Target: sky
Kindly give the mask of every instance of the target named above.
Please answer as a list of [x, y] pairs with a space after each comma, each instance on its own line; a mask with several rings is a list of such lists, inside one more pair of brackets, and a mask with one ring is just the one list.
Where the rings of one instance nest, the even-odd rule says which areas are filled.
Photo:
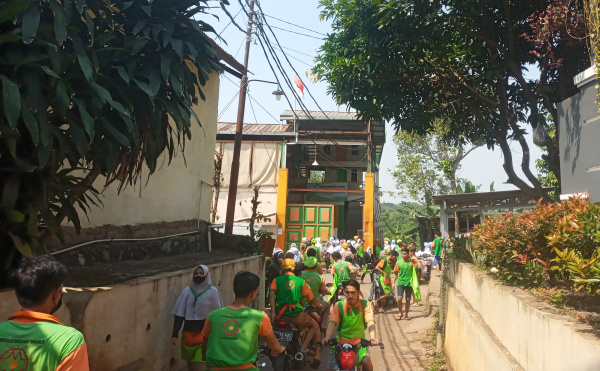
[[[295, 68], [305, 85], [305, 93], [304, 104], [311, 110], [319, 110], [318, 104], [324, 110], [347, 110], [346, 106], [337, 106], [332, 97], [327, 94], [327, 82], [321, 81], [314, 83], [309, 80], [306, 74], [314, 64], [313, 60], [323, 42], [321, 37], [331, 31], [330, 22], [319, 20], [320, 11], [316, 0], [293, 1], [287, 0], [261, 0], [261, 6], [266, 20], [272, 28], [283, 49], [288, 56], [293, 68], [286, 62], [282, 52], [278, 54], [288, 77], [293, 81]], [[504, 183], [508, 177], [504, 171], [502, 154], [498, 147], [493, 151], [483, 147], [473, 151], [464, 160], [457, 176], [470, 180], [474, 185], [481, 185], [480, 191], [489, 191], [492, 181], [496, 191], [516, 189], [513, 185]], [[244, 120], [245, 123], [279, 124], [279, 114], [291, 107], [284, 98], [277, 102], [272, 93], [278, 86], [260, 82], [250, 82]], [[223, 40], [216, 39], [215, 35], [211, 35], [223, 49], [235, 57], [239, 61], [243, 63], [245, 34], [229, 22], [229, 17], [220, 9], [211, 9], [212, 13], [218, 16], [219, 20], [205, 15], [204, 20], [212, 25]], [[380, 184], [383, 195], [380, 201], [396, 203], [408, 200], [396, 194], [397, 191], [392, 173], [397, 164], [396, 149], [393, 142], [394, 131], [389, 123], [385, 125], [387, 136], [380, 166]], [[221, 78], [219, 105], [219, 122], [235, 122], [237, 116], [239, 79], [226, 73]], [[255, 40], [251, 44], [249, 58], [249, 79], [277, 81], [264, 55], [259, 41]], [[237, 0], [230, 0], [229, 13], [234, 16], [237, 24], [245, 30], [247, 25], [247, 19]], [[541, 158], [541, 149], [533, 144], [530, 132], [527, 136], [531, 153], [531, 169], [535, 172], [535, 159]], [[516, 142], [512, 147], [516, 172], [520, 175], [521, 148]], [[293, 95], [278, 75], [282, 83], [281, 87], [295, 106]], [[272, 35], [269, 35], [275, 49], [279, 49]], [[210, 1], [210, 6], [218, 6], [216, 1]], [[307, 90], [314, 96], [315, 100], [311, 99]]]

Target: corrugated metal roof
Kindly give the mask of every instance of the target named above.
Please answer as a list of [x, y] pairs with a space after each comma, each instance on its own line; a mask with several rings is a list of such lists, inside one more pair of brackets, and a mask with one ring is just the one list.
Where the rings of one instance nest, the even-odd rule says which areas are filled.
[[[244, 124], [243, 129], [243, 133], [275, 133], [294, 132], [294, 124], [285, 124], [281, 125], [277, 124]], [[217, 125], [217, 133], [221, 133], [236, 132], [236, 123], [218, 122]]]
[[356, 112], [329, 111], [308, 111], [308, 114], [301, 110], [286, 110], [280, 115], [280, 119], [283, 120], [295, 119], [295, 113], [300, 120], [310, 120], [308, 119], [317, 120], [359, 120]]

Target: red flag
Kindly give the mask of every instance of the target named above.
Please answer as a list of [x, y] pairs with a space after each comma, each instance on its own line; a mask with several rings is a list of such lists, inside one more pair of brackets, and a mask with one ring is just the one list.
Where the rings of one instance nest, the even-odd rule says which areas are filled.
[[304, 85], [300, 78], [297, 76], [295, 76], [295, 83], [296, 85], [295, 89], [300, 98], [304, 98]]

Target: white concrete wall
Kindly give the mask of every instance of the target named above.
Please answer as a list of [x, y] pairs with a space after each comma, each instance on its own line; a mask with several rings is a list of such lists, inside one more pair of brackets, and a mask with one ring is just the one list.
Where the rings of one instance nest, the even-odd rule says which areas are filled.
[[105, 178], [99, 177], [93, 186], [102, 192], [102, 201], [104, 205], [102, 209], [93, 208], [88, 218], [81, 217], [82, 228], [90, 228], [106, 225], [132, 225], [161, 222], [171, 222], [196, 219], [209, 220], [212, 189], [213, 165], [218, 109], [219, 83], [219, 73], [213, 72], [203, 90], [207, 98], [192, 107], [202, 123], [201, 128], [193, 118], [191, 128], [192, 136], [191, 140], [186, 140], [184, 156], [180, 151], [168, 166], [168, 154], [163, 154], [163, 160], [159, 160], [157, 169], [146, 184], [148, 169], [144, 166], [141, 193], [139, 184], [135, 187], [129, 186], [118, 195], [118, 185], [114, 183], [104, 190]]
[[[473, 309], [472, 314], [477, 314], [501, 344], [524, 370], [564, 371], [569, 370], [585, 371], [600, 370], [600, 333], [589, 326], [579, 323], [573, 317], [557, 314], [556, 310], [548, 304], [538, 300], [531, 294], [517, 288], [505, 286], [470, 264], [451, 259], [449, 278], [457, 291]], [[453, 307], [451, 294], [446, 321], [453, 333], [446, 333], [445, 348], [449, 349], [457, 341], [459, 349], [464, 350], [474, 343], [484, 343], [479, 339], [473, 339], [468, 343], [460, 344], [461, 339], [468, 339], [464, 336], [474, 324], [474, 319], [460, 314], [458, 309]], [[462, 354], [449, 351], [450, 364], [454, 364]], [[463, 324], [454, 330], [452, 324], [463, 320]], [[467, 370], [471, 368], [455, 367], [456, 371]], [[489, 356], [484, 351], [482, 356]]]
[[[64, 299], [64, 305], [57, 313], [57, 317], [65, 324], [74, 326], [84, 334], [88, 349], [91, 371], [134, 370], [181, 370], [186, 364], [180, 360], [180, 345], [174, 346], [170, 342], [173, 323], [172, 308], [181, 291], [190, 283], [192, 273], [191, 268], [187, 270], [162, 274], [108, 287], [68, 289]], [[254, 256], [209, 266], [213, 285], [219, 289], [225, 306], [233, 303], [233, 278], [238, 271], [250, 271], [264, 278], [265, 263], [264, 256]], [[0, 292], [0, 320], [4, 321], [13, 313], [20, 308], [11, 289]], [[261, 284], [257, 306], [264, 309], [264, 285]], [[196, 264], [191, 262], [192, 267]]]

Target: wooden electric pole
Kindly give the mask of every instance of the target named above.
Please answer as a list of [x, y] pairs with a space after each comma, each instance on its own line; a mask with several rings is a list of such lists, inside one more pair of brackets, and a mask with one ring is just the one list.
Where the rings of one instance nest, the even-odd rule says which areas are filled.
[[251, 0], [249, 5], [248, 20], [244, 60], [244, 68], [240, 85], [240, 89], [237, 118], [236, 131], [234, 143], [233, 157], [231, 167], [225, 227], [225, 234], [232, 234], [235, 212], [238, 183], [240, 162], [240, 157], [242, 137], [244, 117], [248, 80], [247, 73], [250, 47], [251, 43], [254, 12], [254, 0]]

